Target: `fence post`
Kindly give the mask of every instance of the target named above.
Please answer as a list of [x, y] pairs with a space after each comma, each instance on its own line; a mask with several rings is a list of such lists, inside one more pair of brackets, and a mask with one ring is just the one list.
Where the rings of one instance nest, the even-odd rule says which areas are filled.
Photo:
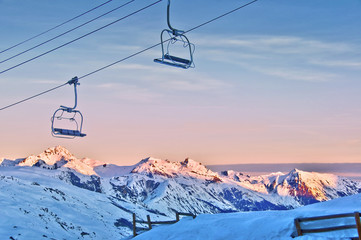
[[137, 214], [133, 213], [133, 235], [134, 237], [137, 236], [136, 229], [136, 215]]
[[152, 228], [151, 224], [150, 215], [147, 215], [147, 218], [149, 230], [153, 229]]
[[358, 212], [353, 213], [355, 214], [356, 225], [358, 233], [358, 236], [360, 240], [361, 238], [361, 226], [360, 217], [360, 213]]
[[300, 236], [304, 235], [302, 233], [302, 232], [299, 219], [297, 217], [295, 220], [294, 218], [294, 223], [296, 227], [297, 231], [297, 235]]
[[180, 213], [176, 212], [176, 221], [177, 223], [180, 219], [179, 214]]

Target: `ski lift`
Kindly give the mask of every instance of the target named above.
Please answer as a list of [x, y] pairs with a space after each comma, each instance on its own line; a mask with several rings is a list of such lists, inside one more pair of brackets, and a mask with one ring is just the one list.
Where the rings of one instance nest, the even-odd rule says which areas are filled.
[[[194, 67], [193, 55], [195, 48], [194, 44], [190, 43], [189, 39], [184, 35], [184, 31], [173, 28], [170, 23], [170, 0], [168, 0], [167, 11], [167, 22], [169, 29], [164, 29], [161, 33], [161, 37], [162, 57], [160, 58], [154, 59], [154, 62], [160, 63], [172, 66], [186, 69]], [[175, 46], [179, 46], [186, 49], [186, 57], [181, 57], [172, 55], [170, 50], [175, 48]], [[164, 41], [165, 37], [164, 35], [169, 36], [169, 39]]]
[[[60, 108], [55, 111], [51, 119], [52, 124], [51, 127], [52, 132], [52, 136], [60, 138], [65, 138], [72, 139], [76, 137], [83, 137], [87, 135], [83, 133], [82, 134], [83, 117], [82, 113], [74, 108], [78, 107], [77, 106], [77, 91], [76, 86], [80, 84], [77, 77], [75, 77], [68, 81], [68, 85], [74, 85], [75, 98], [75, 104], [73, 108], [60, 105]], [[71, 127], [69, 130], [69, 126]]]

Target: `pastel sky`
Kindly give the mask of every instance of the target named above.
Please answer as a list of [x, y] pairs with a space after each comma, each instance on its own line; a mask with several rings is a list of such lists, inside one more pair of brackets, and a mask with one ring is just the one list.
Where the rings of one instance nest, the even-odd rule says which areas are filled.
[[[253, 4], [186, 35], [196, 47], [194, 55], [195, 69], [182, 70], [154, 63], [153, 59], [161, 56], [161, 49], [158, 47], [80, 80], [78, 109], [83, 113], [85, 138], [69, 140], [55, 138], [50, 135], [51, 116], [59, 105], [73, 105], [73, 88], [66, 86], [50, 93], [0, 112], [0, 157], [13, 158], [37, 154], [49, 147], [63, 145], [78, 157], [87, 157], [121, 165], [131, 165], [148, 156], [176, 161], [189, 157], [206, 164], [361, 162], [361, 0], [260, 0]], [[54, 52], [0, 75], [0, 108], [4, 106], [64, 83], [75, 76], [81, 76], [159, 42], [161, 30], [166, 28], [166, 1], [158, 4], [137, 14]], [[96, 6], [105, 1], [85, 0], [70, 1], [26, 0], [0, 0], [0, 51], [52, 27]], [[172, 0], [171, 15], [172, 25], [178, 29], [187, 30], [246, 3], [245, 0]], [[1, 71], [89, 32], [154, 2], [149, 0], [136, 0], [130, 4], [99, 20], [0, 65]], [[89, 14], [16, 48], [0, 54], [0, 61], [70, 29], [126, 2], [122, 0], [114, 0], [108, 4]]]

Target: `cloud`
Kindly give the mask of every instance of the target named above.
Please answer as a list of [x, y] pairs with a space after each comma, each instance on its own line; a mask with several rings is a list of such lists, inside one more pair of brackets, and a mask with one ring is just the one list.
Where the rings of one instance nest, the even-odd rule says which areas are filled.
[[353, 145], [351, 146], [357, 145], [361, 145], [361, 139], [350, 139], [346, 141], [347, 146], [348, 145]]
[[102, 83], [100, 84], [92, 85], [93, 88], [101, 88], [106, 89], [109, 91], [109, 95], [107, 95], [113, 98], [129, 101], [134, 102], [148, 102], [153, 101], [161, 97], [161, 95], [157, 92], [152, 91], [148, 89], [140, 87], [135, 85], [123, 83]]
[[[196, 71], [188, 70], [187, 74], [180, 74], [186, 70], [181, 69], [171, 74], [157, 75], [159, 74], [149, 75], [144, 77], [147, 81], [152, 83], [158, 88], [169, 90], [178, 90], [183, 91], [198, 92], [214, 90], [218, 90], [230, 87], [230, 84], [220, 79], [215, 78], [205, 73], [200, 72]], [[169, 68], [168, 66], [164, 68]]]
[[155, 73], [176, 73], [181, 71], [183, 70], [175, 68], [169, 67], [159, 67], [159, 65], [155, 63], [153, 65], [153, 62], [150, 62], [150, 64], [129, 64], [125, 63], [117, 65], [118, 66], [113, 67], [114, 69], [127, 70], [133, 71], [136, 70], [143, 71], [147, 71]]
[[[251, 39], [247, 41], [241, 40], [228, 40], [227, 44], [235, 46], [240, 46], [251, 47], [252, 49], [271, 52], [274, 52], [282, 54], [305, 54], [325, 52], [325, 51], [329, 52], [338, 53], [352, 50], [347, 44], [341, 43], [330, 43], [314, 40], [310, 40], [304, 39], [297, 37], [274, 36], [266, 37], [262, 36], [258, 39]], [[246, 42], [246, 45], [242, 44], [242, 42]]]
[[361, 66], [361, 61], [353, 61], [347, 60], [343, 61], [339, 60], [338, 61], [322, 60], [312, 60], [311, 63], [317, 65], [325, 66], [330, 67], [343, 67], [359, 69]]
[[99, 46], [99, 50], [102, 51], [117, 52], [127, 52], [129, 51], [136, 52], [140, 50], [142, 50], [142, 48], [141, 46], [133, 45], [129, 45], [111, 44], [105, 44], [107, 45], [103, 45]]
[[336, 78], [336, 75], [334, 74], [320, 72], [310, 71], [306, 69], [300, 69], [272, 68], [263, 68], [259, 67], [249, 66], [249, 68], [261, 73], [284, 79], [301, 81], [318, 82], [322, 82], [329, 81]]
[[40, 84], [61, 84], [66, 82], [68, 80], [64, 80], [63, 82], [55, 80], [45, 79], [41, 80], [43, 79], [33, 79], [35, 80], [30, 80], [31, 83]]
[[[288, 80], [307, 81], [315, 82], [318, 81], [328, 81], [337, 79], [337, 77], [345, 74], [345, 67], [358, 68], [361, 66], [361, 58], [355, 59], [355, 52], [360, 52], [361, 48], [359, 46], [349, 43], [324, 41], [292, 36], [279, 36], [249, 35], [239, 36], [217, 37], [196, 39], [197, 43], [205, 46], [199, 54], [203, 58], [216, 62], [229, 64], [239, 66], [245, 69], [263, 74]], [[331, 59], [346, 59], [342, 61], [340, 60], [328, 60]]]
[[27, 75], [19, 75], [16, 77], [8, 77], [1, 79], [2, 83], [4, 81], [9, 83], [7, 84], [12, 84], [16, 85], [20, 83], [23, 84], [48, 84], [53, 85], [57, 84], [58, 85], [64, 83], [71, 79], [60, 79], [57, 77], [52, 78], [30, 77]]
[[[321, 53], [319, 52], [328, 53], [337, 53], [352, 52], [355, 46], [346, 43], [334, 42], [329, 42], [318, 40], [308, 39], [299, 37], [291, 36], [277, 36], [255, 35], [246, 35], [242, 36], [230, 36], [226, 38], [222, 37], [218, 37], [206, 38], [197, 39], [197, 44], [202, 44], [213, 48], [215, 47], [224, 49], [237, 47], [242, 48], [247, 51], [268, 52], [272, 52], [280, 54], [300, 54]], [[209, 39], [206, 41], [203, 39]]]
[[[308, 68], [309, 67], [303, 67], [296, 64], [292, 65], [288, 64], [283, 64], [274, 62], [266, 64], [262, 64], [262, 62], [256, 61], [259, 63], [254, 63], [253, 61], [233, 58], [221, 57], [214, 57], [209, 59], [217, 61], [221, 61], [228, 64], [237, 65], [248, 71], [252, 71], [256, 72], [273, 77], [289, 80], [303, 81], [312, 82], [324, 82], [333, 80], [337, 78], [337, 74]], [[288, 65], [287, 67], [284, 65]]]
[[[230, 85], [222, 80], [214, 78], [206, 73], [195, 71], [191, 69], [186, 70], [162, 65], [154, 63], [148, 64], [121, 64], [112, 68], [114, 69], [122, 71], [122, 77], [125, 83], [133, 81], [141, 82], [144, 87], [167, 90], [196, 91], [205, 91], [229, 87]], [[105, 83], [101, 86], [111, 88], [113, 85]], [[134, 71], [136, 71], [136, 79], [134, 79]]]
[[174, 79], [169, 80], [171, 81], [165, 81], [162, 85], [163, 88], [186, 91], [205, 91], [218, 89], [222, 87], [226, 87], [230, 86], [226, 83], [222, 81], [215, 79], [213, 79], [208, 76], [203, 77], [203, 76], [198, 75], [194, 75], [193, 77]]

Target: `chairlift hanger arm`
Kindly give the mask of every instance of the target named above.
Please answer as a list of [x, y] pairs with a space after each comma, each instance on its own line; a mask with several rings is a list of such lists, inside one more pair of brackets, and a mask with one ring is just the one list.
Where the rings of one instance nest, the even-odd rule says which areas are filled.
[[66, 111], [70, 112], [74, 110], [77, 106], [77, 90], [76, 86], [81, 84], [78, 81], [78, 77], [76, 76], [74, 77], [70, 80], [67, 82], [70, 86], [71, 85], [73, 84], [74, 86], [75, 100], [74, 107], [70, 108], [71, 107], [62, 106], [60, 106], [66, 110]]
[[170, 30], [172, 31], [173, 35], [178, 36], [184, 33], [184, 31], [183, 30], [179, 30], [172, 27], [170, 23], [170, 0], [168, 0], [167, 9], [167, 23]]

